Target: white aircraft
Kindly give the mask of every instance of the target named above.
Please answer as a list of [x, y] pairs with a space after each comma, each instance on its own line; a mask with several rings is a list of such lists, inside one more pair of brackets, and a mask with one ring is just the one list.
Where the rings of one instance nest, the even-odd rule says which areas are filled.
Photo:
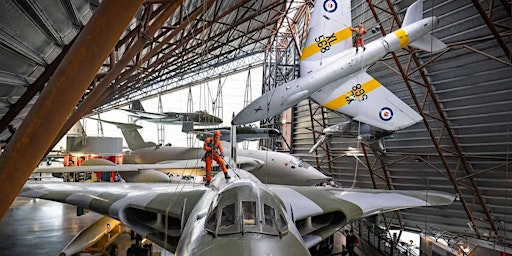
[[[172, 169], [205, 169], [205, 162], [201, 161], [205, 151], [201, 148], [178, 147], [157, 145], [152, 142], [145, 142], [137, 129], [142, 128], [138, 125], [108, 121], [120, 128], [131, 151], [124, 153], [124, 165], [115, 165], [107, 160], [97, 159], [87, 161], [81, 166], [48, 168], [37, 168], [34, 172], [58, 173], [69, 172], [80, 172], [117, 171], [127, 182], [169, 182], [171, 178], [164, 173]], [[315, 185], [331, 178], [319, 171], [298, 157], [285, 153], [269, 151], [237, 149], [237, 166], [252, 173], [265, 183], [274, 184], [297, 185]], [[230, 147], [224, 147], [226, 156], [230, 154]], [[190, 171], [183, 171], [186, 175], [190, 175]], [[229, 163], [230, 157], [226, 157], [226, 162]]]
[[270, 118], [293, 106], [302, 100], [310, 97], [324, 107], [351, 116], [355, 120], [389, 131], [394, 131], [408, 127], [422, 120], [421, 116], [367, 73], [368, 67], [390, 52], [396, 51], [407, 46], [411, 46], [422, 50], [435, 52], [447, 47], [444, 43], [429, 34], [438, 22], [436, 16], [422, 19], [423, 7], [422, 1], [417, 1], [408, 8], [403, 23], [402, 28], [366, 45], [366, 49], [356, 52], [352, 45], [350, 25], [351, 21], [351, 3], [332, 0], [318, 1], [313, 11], [306, 45], [302, 52], [300, 65], [301, 77], [265, 93], [246, 107], [233, 119], [232, 124], [237, 125], [245, 124]]
[[346, 190], [334, 188], [267, 185], [260, 182], [256, 177], [245, 171], [229, 169], [232, 180], [226, 181], [221, 173], [214, 177], [209, 188], [187, 184], [153, 183], [55, 183], [38, 184], [26, 183], [19, 195], [25, 197], [38, 198], [71, 204], [100, 213], [118, 220], [137, 233], [176, 255], [204, 256], [237, 255], [277, 255], [284, 256], [311, 255], [316, 245], [329, 242], [334, 233], [348, 223], [357, 219], [389, 211], [424, 206], [449, 205], [454, 201], [454, 195], [433, 191]]

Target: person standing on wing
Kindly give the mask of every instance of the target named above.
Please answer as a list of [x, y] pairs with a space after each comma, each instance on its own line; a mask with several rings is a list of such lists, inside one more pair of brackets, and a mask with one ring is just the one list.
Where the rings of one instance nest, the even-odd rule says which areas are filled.
[[211, 172], [212, 164], [212, 159], [215, 160], [222, 170], [226, 179], [232, 178], [228, 174], [223, 158], [223, 149], [222, 144], [220, 140], [221, 134], [217, 129], [214, 133], [214, 137], [209, 137], [205, 139], [203, 147], [205, 151], [205, 157], [204, 157], [206, 164], [206, 181], [205, 186], [209, 186], [212, 178]]

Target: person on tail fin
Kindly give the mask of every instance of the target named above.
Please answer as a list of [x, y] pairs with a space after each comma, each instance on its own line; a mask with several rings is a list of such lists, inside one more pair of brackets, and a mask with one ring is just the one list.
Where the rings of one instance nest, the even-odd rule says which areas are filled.
[[217, 129], [214, 133], [214, 138], [210, 137], [206, 138], [204, 142], [203, 149], [205, 150], [205, 154], [204, 159], [206, 163], [206, 181], [205, 186], [209, 186], [212, 178], [211, 171], [212, 164], [212, 160], [215, 160], [222, 170], [226, 180], [231, 178], [228, 173], [226, 166], [223, 159], [223, 148], [220, 140], [221, 134]]
[[363, 34], [364, 36], [367, 32], [367, 30], [362, 26], [364, 25], [360, 24], [356, 27], [350, 27], [350, 30], [355, 33], [354, 41], [354, 45], [356, 48], [356, 54], [358, 51], [359, 46], [361, 46], [363, 48], [363, 52], [365, 50], [364, 43]]

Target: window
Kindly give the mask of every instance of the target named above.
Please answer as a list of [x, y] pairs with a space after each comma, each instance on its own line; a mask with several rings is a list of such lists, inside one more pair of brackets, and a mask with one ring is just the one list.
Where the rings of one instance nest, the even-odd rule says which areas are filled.
[[272, 227], [274, 227], [274, 217], [275, 215], [274, 210], [272, 207], [265, 204], [264, 207], [265, 225]]
[[301, 158], [295, 157], [293, 157], [292, 161], [291, 159], [291, 164], [296, 165], [299, 167], [304, 168], [308, 168], [311, 166], [308, 163], [304, 162]]
[[217, 220], [216, 211], [213, 211], [210, 217], [207, 221], [206, 225], [207, 229], [213, 230], [212, 231], [216, 229]]
[[282, 229], [286, 229], [287, 227], [287, 223], [285, 218], [281, 213], [280, 216], [280, 224], [279, 222], [280, 227], [278, 228]]
[[243, 225], [256, 225], [256, 202], [254, 201], [242, 201]]
[[222, 209], [220, 225], [221, 228], [233, 225], [235, 221], [235, 204], [233, 203], [228, 205]]

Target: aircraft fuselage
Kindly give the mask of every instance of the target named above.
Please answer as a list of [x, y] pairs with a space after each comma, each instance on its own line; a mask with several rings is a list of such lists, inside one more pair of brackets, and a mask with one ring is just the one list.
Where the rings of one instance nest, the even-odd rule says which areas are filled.
[[[285, 256], [300, 255], [311, 255], [305, 246], [300, 234], [282, 203], [274, 193], [265, 188], [264, 184], [256, 180], [247, 179], [246, 174], [242, 172], [243, 180], [226, 183], [223, 177], [217, 176], [210, 188], [196, 205], [187, 221], [176, 250], [176, 255], [214, 256], [233, 255], [281, 255]], [[234, 210], [229, 213], [229, 209]], [[230, 213], [234, 214], [228, 217]]]
[[[314, 185], [326, 180], [329, 178], [299, 158], [289, 154], [271, 151], [249, 150], [237, 149], [237, 156], [255, 159], [265, 163], [261, 167], [251, 170], [251, 173], [256, 176], [264, 183], [290, 185]], [[194, 148], [162, 146], [160, 147], [154, 147], [139, 149], [125, 154], [125, 163], [150, 164], [163, 162], [181, 160], [188, 160], [190, 169], [197, 166], [204, 167], [206, 162], [201, 161], [205, 151], [201, 148]], [[226, 161], [229, 162], [229, 149], [225, 148]]]

